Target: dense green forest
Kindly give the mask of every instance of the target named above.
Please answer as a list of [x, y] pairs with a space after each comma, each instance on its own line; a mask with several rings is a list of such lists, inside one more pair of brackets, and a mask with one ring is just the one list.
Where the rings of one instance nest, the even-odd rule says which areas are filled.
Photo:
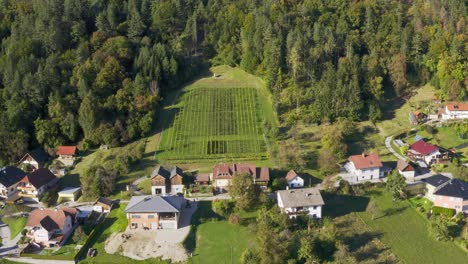
[[404, 1], [372, 0], [355, 1], [341, 0], [157, 0], [0, 0], [0, 119], [0, 165], [14, 161], [29, 148], [40, 146], [51, 149], [57, 145], [80, 141], [83, 148], [102, 143], [114, 145], [124, 144], [149, 133], [158, 114], [158, 102], [168, 92], [197, 75], [206, 63], [235, 65], [264, 78], [275, 99], [275, 103], [283, 124], [288, 125], [300, 120], [307, 122], [333, 121], [339, 117], [377, 122], [381, 117], [384, 98], [405, 97], [413, 87], [429, 82], [439, 89], [439, 95], [448, 100], [464, 100], [467, 90], [467, 8], [463, 0], [408, 0]]

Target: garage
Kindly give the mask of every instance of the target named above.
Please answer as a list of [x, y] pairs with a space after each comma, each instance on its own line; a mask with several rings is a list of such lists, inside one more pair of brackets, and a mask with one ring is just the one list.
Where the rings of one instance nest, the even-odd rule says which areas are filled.
[[177, 223], [174, 221], [163, 221], [165, 222], [160, 222], [161, 228], [162, 229], [177, 229]]

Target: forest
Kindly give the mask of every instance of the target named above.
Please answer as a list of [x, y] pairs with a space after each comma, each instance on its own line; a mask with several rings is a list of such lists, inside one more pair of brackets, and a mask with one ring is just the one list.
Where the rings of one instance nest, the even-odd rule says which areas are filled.
[[0, 0], [0, 120], [0, 166], [14, 162], [28, 149], [40, 146], [51, 152], [59, 144], [77, 144], [84, 149], [100, 144], [121, 145], [149, 134], [158, 115], [158, 105], [165, 94], [193, 78], [209, 65], [225, 64], [240, 67], [263, 78], [275, 99], [275, 105], [283, 125], [287, 127], [300, 120], [309, 123], [333, 122], [339, 118], [377, 122], [382, 118], [382, 110], [388, 98], [405, 98], [416, 87], [430, 82], [437, 90], [437, 95], [446, 100], [462, 100], [466, 99], [468, 82], [467, 7], [462, 0], [365, 0], [359, 1], [335, 0], [127, 0]]

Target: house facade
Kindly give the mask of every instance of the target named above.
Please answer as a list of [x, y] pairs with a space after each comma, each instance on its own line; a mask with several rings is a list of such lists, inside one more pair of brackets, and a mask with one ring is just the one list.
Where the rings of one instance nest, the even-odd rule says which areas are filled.
[[278, 191], [277, 194], [277, 202], [281, 212], [287, 214], [291, 218], [295, 218], [299, 215], [307, 215], [311, 218], [322, 218], [322, 207], [324, 204], [322, 197], [318, 188], [305, 188], [303, 189], [293, 189]]
[[25, 171], [33, 171], [43, 167], [48, 158], [48, 155], [41, 149], [36, 149], [32, 151], [27, 153], [22, 157], [18, 163], [19, 168], [20, 167], [30, 167], [30, 169]]
[[219, 164], [214, 166], [213, 171], [214, 172], [210, 175], [210, 179], [214, 187], [219, 191], [223, 191], [227, 190], [232, 180], [235, 175], [240, 174], [247, 174], [253, 177], [254, 183], [258, 185], [262, 189], [266, 189], [269, 181], [270, 180], [268, 168], [264, 167], [259, 168], [252, 164]]
[[384, 177], [383, 165], [378, 154], [364, 154], [359, 155], [354, 155], [349, 157], [349, 162], [345, 166], [347, 171], [356, 177], [356, 182], [362, 182], [377, 179]]
[[468, 103], [450, 103], [446, 105], [442, 114], [442, 119], [446, 120], [451, 119], [467, 119], [468, 117]]
[[19, 182], [17, 186], [18, 193], [21, 198], [26, 201], [39, 202], [43, 195], [46, 190], [54, 185], [59, 179], [49, 170], [45, 168], [41, 168], [23, 177]]
[[286, 180], [289, 188], [300, 188], [304, 187], [304, 179], [299, 176], [294, 170], [290, 170], [287, 174], [286, 176]]
[[125, 211], [127, 215], [129, 229], [142, 230], [173, 229], [178, 229], [180, 216], [185, 200], [182, 196], [133, 196], [129, 202]]
[[450, 161], [449, 153], [445, 152], [441, 153], [441, 150], [436, 146], [426, 142], [421, 139], [416, 142], [410, 146], [406, 154], [411, 160], [416, 161], [423, 161], [425, 164], [430, 165], [434, 163], [445, 163]]
[[414, 180], [416, 173], [415, 168], [410, 164], [404, 160], [399, 159], [397, 163], [397, 169], [400, 175], [402, 175], [407, 181], [414, 182]]
[[93, 205], [93, 211], [95, 211], [101, 213], [109, 213], [112, 209], [113, 205], [113, 201], [109, 199], [103, 197], [99, 197], [95, 202]]
[[434, 191], [433, 195], [434, 199], [433, 201], [435, 206], [454, 209], [457, 213], [461, 212], [468, 213], [468, 182], [463, 181], [459, 179], [451, 179], [442, 185]]
[[36, 209], [30, 213], [25, 228], [27, 230], [26, 236], [32, 239], [36, 243], [44, 247], [52, 247], [59, 246], [63, 243], [65, 238], [69, 235], [77, 224], [76, 217], [79, 211], [77, 208], [67, 208], [53, 209], [39, 208], [41, 209]]
[[435, 191], [439, 189], [444, 184], [450, 180], [451, 179], [441, 174], [437, 174], [421, 180], [424, 182], [426, 187], [425, 197], [430, 200], [432, 201], [436, 200], [434, 195]]
[[4, 167], [0, 169], [0, 198], [2, 198], [6, 199], [10, 197], [13, 197], [17, 192], [17, 187], [18, 183], [26, 174], [25, 172], [18, 168], [10, 166], [6, 167]]
[[57, 156], [58, 154], [58, 159], [63, 165], [68, 167], [73, 165], [75, 161], [77, 151], [77, 147], [75, 146], [58, 146], [56, 152]]
[[154, 195], [165, 195], [183, 193], [184, 189], [183, 180], [183, 171], [178, 167], [168, 168], [161, 166], [156, 168], [151, 175], [152, 193]]

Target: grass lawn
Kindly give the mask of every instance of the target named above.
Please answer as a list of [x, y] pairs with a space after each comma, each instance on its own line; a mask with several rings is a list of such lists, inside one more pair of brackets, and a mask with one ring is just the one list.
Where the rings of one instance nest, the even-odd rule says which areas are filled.
[[468, 253], [465, 252], [453, 242], [444, 242], [436, 241], [429, 236], [427, 229], [428, 221], [411, 207], [408, 201], [394, 202], [388, 194], [375, 191], [371, 198], [372, 200], [376, 201], [380, 209], [380, 212], [373, 221], [370, 214], [366, 212], [361, 212], [359, 214], [371, 230], [381, 234], [381, 241], [391, 248], [396, 255], [406, 263], [466, 263], [468, 258]]
[[236, 225], [230, 224], [227, 220], [223, 220], [212, 211], [210, 201], [200, 201], [198, 209], [192, 219], [192, 229], [190, 234], [184, 243], [184, 245], [189, 252], [193, 252], [193, 257], [188, 260], [188, 263], [232, 263], [238, 263], [242, 254], [247, 247], [253, 246], [254, 240], [252, 233], [247, 226], [249, 222], [254, 221], [257, 212], [241, 213], [241, 225]]
[[448, 126], [441, 126], [443, 127], [434, 128], [435, 132], [433, 135], [424, 130], [418, 130], [417, 132], [413, 133], [405, 138], [404, 137], [404, 141], [410, 144], [414, 143], [416, 134], [420, 136], [426, 140], [431, 143], [447, 149], [455, 148], [464, 145], [468, 145], [468, 139], [464, 139], [460, 138], [456, 132], [455, 128]]
[[25, 217], [4, 217], [1, 221], [8, 225], [10, 229], [11, 237], [12, 238], [16, 237], [24, 228], [26, 224], [27, 220], [27, 218]]

